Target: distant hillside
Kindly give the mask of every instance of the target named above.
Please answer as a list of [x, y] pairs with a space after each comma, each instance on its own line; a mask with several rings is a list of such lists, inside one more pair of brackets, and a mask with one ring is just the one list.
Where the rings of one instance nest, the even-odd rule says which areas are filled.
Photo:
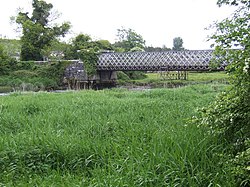
[[3, 46], [5, 50], [8, 54], [9, 55], [15, 58], [18, 58], [20, 55], [21, 48], [21, 44], [20, 40], [10, 39], [1, 39], [0, 37], [0, 45], [2, 45]]

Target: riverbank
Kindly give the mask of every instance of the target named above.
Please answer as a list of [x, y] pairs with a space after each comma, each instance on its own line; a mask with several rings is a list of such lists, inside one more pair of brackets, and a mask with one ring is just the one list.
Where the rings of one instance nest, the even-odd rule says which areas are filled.
[[[130, 90], [141, 90], [145, 89], [164, 88], [176, 88], [189, 85], [202, 84], [209, 84], [214, 83], [227, 84], [228, 82], [228, 75], [224, 72], [189, 72], [188, 75], [188, 79], [186, 80], [169, 80], [165, 78], [162, 75], [162, 73], [148, 73], [146, 74], [146, 78], [137, 80], [118, 80], [116, 86], [116, 88], [124, 88]], [[51, 89], [47, 90], [41, 85], [40, 84], [40, 88], [30, 83], [23, 82], [19, 85], [21, 86], [15, 85], [13, 88], [13, 84], [9, 85], [5, 82], [0, 82], [0, 93], [7, 93], [16, 92], [35, 91], [33, 92], [42, 91], [50, 91], [48, 92], [55, 91], [65, 91], [65, 89], [61, 88], [55, 90]], [[38, 84], [40, 83], [35, 83]]]

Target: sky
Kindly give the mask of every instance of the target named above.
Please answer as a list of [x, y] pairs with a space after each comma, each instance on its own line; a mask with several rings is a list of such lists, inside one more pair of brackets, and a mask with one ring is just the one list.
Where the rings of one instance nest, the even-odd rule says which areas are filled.
[[[117, 41], [117, 30], [123, 27], [127, 29], [130, 28], [143, 37], [147, 46], [161, 47], [164, 45], [170, 48], [173, 46], [173, 37], [182, 37], [184, 48], [192, 50], [205, 49], [209, 49], [211, 42], [207, 42], [207, 36], [212, 34], [213, 30], [204, 30], [215, 21], [219, 21], [231, 15], [233, 11], [233, 7], [223, 7], [219, 8], [216, 4], [217, 0], [44, 0], [54, 5], [53, 11], [57, 11], [62, 14], [56, 23], [70, 22], [72, 26], [70, 33], [65, 40], [67, 41], [81, 33], [90, 35], [94, 40], [103, 39], [108, 40], [112, 43]], [[17, 15], [17, 9], [22, 7], [25, 12], [32, 12], [32, 0], [2, 0], [0, 8], [0, 37], [15, 38], [21, 37], [18, 33], [13, 30], [17, 27], [10, 23], [10, 17]]]

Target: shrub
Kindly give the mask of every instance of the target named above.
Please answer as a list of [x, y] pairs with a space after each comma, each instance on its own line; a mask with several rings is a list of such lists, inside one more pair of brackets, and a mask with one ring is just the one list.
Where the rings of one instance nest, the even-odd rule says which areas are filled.
[[0, 86], [0, 93], [5, 93], [13, 91], [11, 90], [13, 89], [9, 86]]
[[[250, 186], [250, 181], [249, 177], [250, 173], [250, 164], [249, 160], [250, 138], [250, 67], [249, 69], [250, 60], [249, 56], [250, 52], [249, 26], [250, 20], [250, 11], [249, 2], [237, 0], [233, 1], [227, 0], [219, 0], [218, 5], [227, 4], [234, 5], [239, 7], [231, 18], [227, 18], [221, 22], [216, 24], [217, 33], [211, 37], [215, 40], [215, 56], [220, 57], [219, 59], [215, 59], [215, 63], [230, 62], [226, 69], [231, 78], [230, 79], [231, 87], [225, 92], [217, 98], [217, 100], [208, 107], [202, 110], [201, 117], [195, 122], [200, 125], [209, 127], [212, 134], [220, 138], [226, 145], [227, 154], [232, 158], [226, 162], [232, 163], [228, 165], [235, 176], [238, 186]], [[242, 50], [229, 50], [236, 45], [240, 46]]]
[[27, 70], [18, 70], [11, 73], [11, 75], [15, 77], [22, 78], [28, 78], [37, 77], [38, 75], [36, 72]]
[[137, 80], [146, 78], [147, 76], [144, 72], [140, 71], [127, 71], [123, 72], [131, 79], [133, 80]]
[[119, 71], [118, 70], [117, 75], [118, 80], [129, 80], [130, 79], [128, 75], [121, 71]]

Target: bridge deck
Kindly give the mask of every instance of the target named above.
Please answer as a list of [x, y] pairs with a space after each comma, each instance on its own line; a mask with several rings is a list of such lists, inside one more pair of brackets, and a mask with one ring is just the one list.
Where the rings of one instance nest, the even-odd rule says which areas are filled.
[[[213, 56], [213, 50], [185, 50], [183, 51], [176, 51], [154, 52], [139, 52], [117, 53], [104, 53], [99, 55], [99, 59], [97, 65], [97, 70], [102, 71], [108, 70], [117, 71], [135, 70], [148, 71], [178, 71], [207, 70], [211, 69], [209, 65]], [[226, 64], [222, 64], [218, 69], [223, 70]]]

